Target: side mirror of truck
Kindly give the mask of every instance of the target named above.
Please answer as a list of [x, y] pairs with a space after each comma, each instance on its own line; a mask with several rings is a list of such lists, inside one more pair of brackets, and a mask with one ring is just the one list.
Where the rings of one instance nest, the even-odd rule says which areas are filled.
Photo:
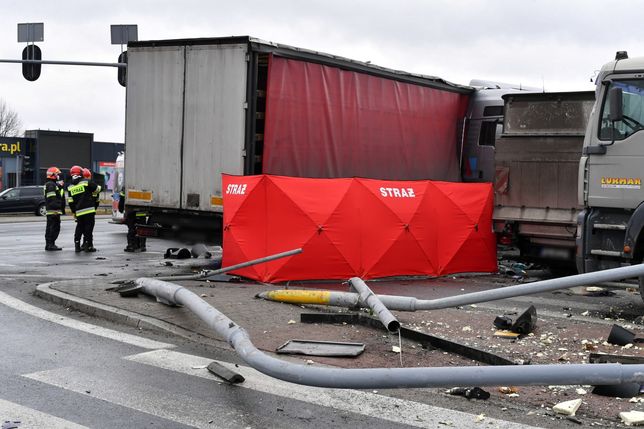
[[614, 122], [623, 120], [623, 103], [622, 105], [623, 97], [623, 93], [621, 88], [615, 87], [611, 87], [608, 94], [609, 100], [609, 109], [610, 107], [609, 116], [609, 120]]

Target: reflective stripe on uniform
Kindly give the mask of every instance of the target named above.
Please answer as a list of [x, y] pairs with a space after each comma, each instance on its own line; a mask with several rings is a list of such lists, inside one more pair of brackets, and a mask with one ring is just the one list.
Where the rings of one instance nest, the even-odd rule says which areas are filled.
[[93, 207], [90, 208], [82, 209], [76, 211], [76, 213], [75, 213], [77, 217], [80, 216], [91, 213], [95, 213], [96, 211], [97, 210]]
[[53, 210], [52, 211], [48, 211], [47, 210], [46, 215], [62, 215], [62, 212], [57, 210]]
[[85, 187], [86, 183], [81, 182], [81, 183], [69, 187], [68, 190], [70, 195], [76, 195], [81, 193], [85, 191]]
[[147, 216], [147, 213], [143, 212], [137, 212], [136, 215], [136, 217], [143, 217]]
[[46, 199], [47, 198], [52, 197], [56, 197], [57, 195], [57, 194], [54, 190], [53, 192], [49, 192], [45, 194]]

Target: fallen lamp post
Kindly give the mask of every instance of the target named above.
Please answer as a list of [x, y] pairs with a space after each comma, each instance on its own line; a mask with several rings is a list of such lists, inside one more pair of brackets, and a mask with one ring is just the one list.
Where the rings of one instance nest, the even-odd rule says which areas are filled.
[[[435, 310], [492, 301], [592, 284], [640, 276], [644, 276], [644, 264], [638, 264], [629, 266], [588, 273], [518, 285], [428, 300], [424, 300], [413, 297], [389, 295], [375, 295], [388, 310], [406, 311]], [[278, 290], [259, 293], [257, 296], [264, 299], [295, 304], [316, 304], [351, 308], [362, 307], [370, 307], [359, 294], [351, 292], [296, 290]]]
[[536, 365], [518, 366], [474, 366], [452, 367], [392, 368], [334, 368], [310, 366], [288, 362], [267, 355], [253, 345], [246, 331], [222, 313], [195, 294], [181, 286], [156, 279], [140, 278], [134, 282], [141, 287], [143, 292], [171, 305], [182, 305], [190, 310], [230, 344], [243, 361], [262, 373], [278, 379], [304, 385], [334, 388], [372, 389], [377, 388], [411, 388], [434, 387], [520, 385], [575, 385], [579, 384], [600, 385], [611, 385], [629, 383], [644, 383], [644, 365], [596, 364]]

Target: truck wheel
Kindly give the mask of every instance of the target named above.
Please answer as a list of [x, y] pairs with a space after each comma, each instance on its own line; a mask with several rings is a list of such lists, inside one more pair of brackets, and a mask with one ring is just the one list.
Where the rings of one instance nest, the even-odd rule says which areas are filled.
[[46, 205], [43, 203], [39, 205], [36, 210], [36, 215], [39, 216], [46, 216], [47, 212]]

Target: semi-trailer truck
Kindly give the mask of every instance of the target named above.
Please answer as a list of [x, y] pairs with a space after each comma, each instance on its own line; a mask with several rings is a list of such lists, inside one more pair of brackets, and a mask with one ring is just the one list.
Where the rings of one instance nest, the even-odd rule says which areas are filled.
[[465, 134], [464, 123], [469, 100], [475, 88], [450, 83], [438, 78], [407, 73], [335, 56], [245, 37], [130, 42], [128, 49], [126, 108], [126, 209], [143, 210], [150, 216], [146, 233], [192, 236], [217, 242], [220, 236], [222, 205], [221, 174], [269, 174], [308, 177], [361, 177], [397, 180], [429, 179], [460, 181], [460, 152]]

